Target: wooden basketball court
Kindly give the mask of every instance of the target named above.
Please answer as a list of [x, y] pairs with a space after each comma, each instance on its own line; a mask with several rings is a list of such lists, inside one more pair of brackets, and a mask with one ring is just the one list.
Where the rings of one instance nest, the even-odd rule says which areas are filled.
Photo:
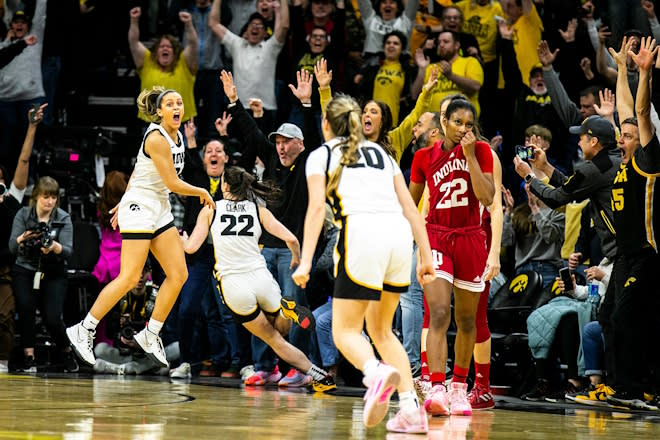
[[[613, 439], [660, 439], [660, 412], [616, 412], [612, 410], [573, 405], [528, 404], [517, 399], [497, 397], [497, 410], [474, 413], [471, 417], [432, 418], [430, 423], [431, 431], [427, 436], [386, 433], [384, 423], [367, 431], [362, 422], [362, 400], [358, 389], [339, 390], [340, 395], [314, 394], [304, 390], [281, 390], [259, 387], [244, 388], [238, 380], [196, 378], [191, 381], [172, 383], [166, 378], [51, 374], [33, 375], [0, 375], [0, 439], [192, 439], [196, 440], [207, 439], [421, 439], [589, 439], [603, 437]], [[397, 404], [392, 402], [391, 411], [395, 411]]]

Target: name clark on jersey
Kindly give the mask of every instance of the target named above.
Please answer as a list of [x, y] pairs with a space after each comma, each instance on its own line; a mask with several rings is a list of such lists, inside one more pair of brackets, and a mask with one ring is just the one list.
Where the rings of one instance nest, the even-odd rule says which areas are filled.
[[226, 210], [229, 212], [247, 212], [245, 204], [229, 203], [226, 206]]
[[433, 178], [434, 185], [436, 186], [449, 174], [455, 171], [464, 171], [469, 172], [467, 161], [464, 159], [459, 159], [457, 158], [447, 162], [440, 170], [434, 173]]

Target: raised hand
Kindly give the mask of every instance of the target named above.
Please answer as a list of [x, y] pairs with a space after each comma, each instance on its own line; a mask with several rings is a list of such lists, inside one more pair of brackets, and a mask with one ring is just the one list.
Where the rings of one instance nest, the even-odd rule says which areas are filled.
[[512, 40], [513, 39], [514, 31], [513, 27], [509, 26], [505, 20], [498, 20], [497, 22], [498, 30], [502, 39], [508, 40]]
[[614, 113], [615, 107], [615, 96], [612, 91], [606, 88], [606, 89], [599, 91], [600, 106], [595, 103], [593, 107], [597, 114], [605, 118], [609, 118]]
[[504, 209], [506, 213], [510, 213], [513, 210], [515, 202], [513, 197], [510, 191], [503, 185], [502, 184], [501, 189], [504, 205]]
[[215, 127], [218, 133], [222, 136], [228, 136], [227, 128], [232, 119], [232, 115], [225, 113], [227, 112], [223, 112], [222, 117], [215, 120]]
[[641, 72], [642, 71], [649, 71], [651, 67], [655, 61], [654, 59], [658, 52], [658, 47], [656, 47], [656, 43], [655, 39], [648, 37], [643, 37], [640, 44], [640, 48], [638, 53], [636, 55], [633, 51], [629, 51], [628, 54], [639, 68]]
[[462, 147], [463, 153], [466, 157], [475, 155], [475, 149], [476, 137], [472, 131], [468, 131], [463, 137], [460, 142]]
[[426, 83], [424, 84], [423, 89], [427, 92], [431, 90], [436, 86], [438, 78], [438, 65], [434, 65], [430, 68], [429, 77]]
[[603, 25], [599, 27], [598, 32], [599, 39], [600, 43], [604, 45], [607, 41], [611, 35], [611, 32], [610, 32], [608, 27]]
[[314, 66], [314, 74], [318, 83], [320, 88], [325, 88], [329, 87], [332, 80], [332, 70], [328, 71], [327, 68], [327, 62], [325, 58], [321, 58]]
[[297, 79], [297, 87], [292, 86], [294, 85], [289, 84], [289, 88], [296, 97], [304, 104], [311, 103], [312, 87], [313, 77], [311, 73], [306, 70], [302, 69], [296, 73]]
[[648, 19], [650, 20], [656, 17], [656, 15], [654, 9], [654, 5], [653, 1], [649, 0], [641, 0], [641, 5], [642, 9], [646, 12]]
[[232, 73], [225, 70], [221, 71], [220, 79], [222, 82], [224, 91], [230, 102], [234, 102], [238, 100], [236, 89], [234, 85]]
[[616, 52], [611, 46], [608, 50], [610, 54], [615, 61], [619, 69], [625, 69], [626, 67], [628, 52], [632, 50], [633, 40], [628, 40], [626, 36], [624, 36], [622, 42], [620, 51]]
[[262, 100], [258, 98], [250, 98], [249, 101], [248, 105], [252, 112], [254, 118], [260, 118], [264, 116], [263, 104]]
[[135, 19], [136, 19], [140, 18], [141, 14], [141, 7], [137, 6], [139, 7], [135, 7], [130, 10], [129, 13], [130, 18]]
[[[186, 139], [190, 140], [190, 139], [194, 140], [195, 138], [196, 128], [193, 117], [189, 121], [184, 124], [184, 132]], [[189, 144], [190, 146], [190, 141]]]
[[189, 12], [181, 11], [179, 13], [179, 18], [181, 22], [185, 25], [189, 23], [192, 23], [192, 16]]
[[36, 35], [27, 35], [24, 39], [24, 40], [28, 46], [29, 46], [33, 45], [37, 43], [38, 39]]
[[43, 103], [45, 104], [40, 105], [38, 109], [31, 108], [28, 112], [28, 119], [32, 125], [36, 125], [40, 123], [42, 121], [43, 117], [43, 113], [44, 109], [48, 106], [48, 103]]
[[580, 66], [587, 80], [592, 80], [595, 76], [591, 68], [591, 62], [590, 58], [586, 57], [583, 57], [580, 62]]
[[430, 63], [430, 58], [425, 56], [423, 51], [421, 48], [417, 48], [415, 52], [415, 62], [419, 69], [426, 69], [426, 68]]
[[551, 66], [555, 60], [559, 51], [558, 47], [554, 52], [551, 52], [548, 44], [546, 40], [541, 40], [538, 45], [537, 48], [539, 59], [543, 66], [546, 67]]
[[577, 27], [578, 21], [577, 23], [577, 18], [572, 18], [568, 23], [566, 31], [564, 31], [560, 29], [558, 30], [561, 36], [564, 40], [567, 43], [576, 41], [575, 40], [575, 35]]

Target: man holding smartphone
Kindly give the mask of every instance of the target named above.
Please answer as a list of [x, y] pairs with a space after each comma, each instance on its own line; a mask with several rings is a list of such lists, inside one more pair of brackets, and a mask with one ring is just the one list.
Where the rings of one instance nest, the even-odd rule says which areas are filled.
[[540, 147], [534, 146], [534, 158], [528, 161], [551, 178], [548, 186], [534, 176], [530, 164], [516, 156], [513, 160], [516, 172], [522, 177], [529, 186], [531, 192], [544, 202], [548, 207], [556, 209], [572, 201], [590, 200], [594, 212], [593, 216], [595, 228], [600, 239], [603, 255], [613, 259], [616, 254], [616, 245], [612, 209], [610, 201], [612, 185], [621, 161], [620, 155], [616, 148], [617, 143], [614, 129], [610, 122], [599, 116], [590, 116], [579, 126], [571, 127], [569, 132], [580, 135], [579, 146], [583, 153], [584, 161], [575, 166], [573, 175], [567, 177], [548, 162], [545, 152]]

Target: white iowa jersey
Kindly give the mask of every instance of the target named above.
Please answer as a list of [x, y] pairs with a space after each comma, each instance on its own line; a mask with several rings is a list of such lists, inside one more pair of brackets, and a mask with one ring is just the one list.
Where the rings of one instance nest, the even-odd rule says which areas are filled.
[[[368, 141], [363, 141], [358, 148], [360, 157], [355, 165], [343, 169], [339, 184], [332, 201], [335, 218], [358, 214], [391, 213], [402, 213], [402, 209], [397, 197], [394, 187], [394, 176], [401, 173], [399, 166], [378, 144]], [[324, 175], [328, 177], [339, 165], [342, 149], [336, 146], [345, 138], [335, 138], [312, 152], [309, 156], [306, 165], [306, 175]], [[332, 152], [328, 161], [328, 151]]]
[[266, 262], [260, 251], [258, 243], [262, 231], [256, 203], [246, 200], [241, 201], [219, 200], [216, 204], [216, 209], [213, 221], [210, 228], [216, 262], [215, 271], [222, 277], [230, 274], [250, 272], [259, 268], [266, 268]]
[[152, 159], [146, 153], [144, 149], [145, 138], [153, 131], [158, 130], [169, 143], [172, 155], [174, 165], [177, 175], [181, 176], [184, 167], [185, 147], [180, 132], [177, 132], [177, 144], [172, 140], [163, 127], [158, 124], [151, 123], [145, 133], [137, 158], [133, 173], [130, 182], [130, 187], [151, 191], [166, 195], [170, 192], [154, 164]]

